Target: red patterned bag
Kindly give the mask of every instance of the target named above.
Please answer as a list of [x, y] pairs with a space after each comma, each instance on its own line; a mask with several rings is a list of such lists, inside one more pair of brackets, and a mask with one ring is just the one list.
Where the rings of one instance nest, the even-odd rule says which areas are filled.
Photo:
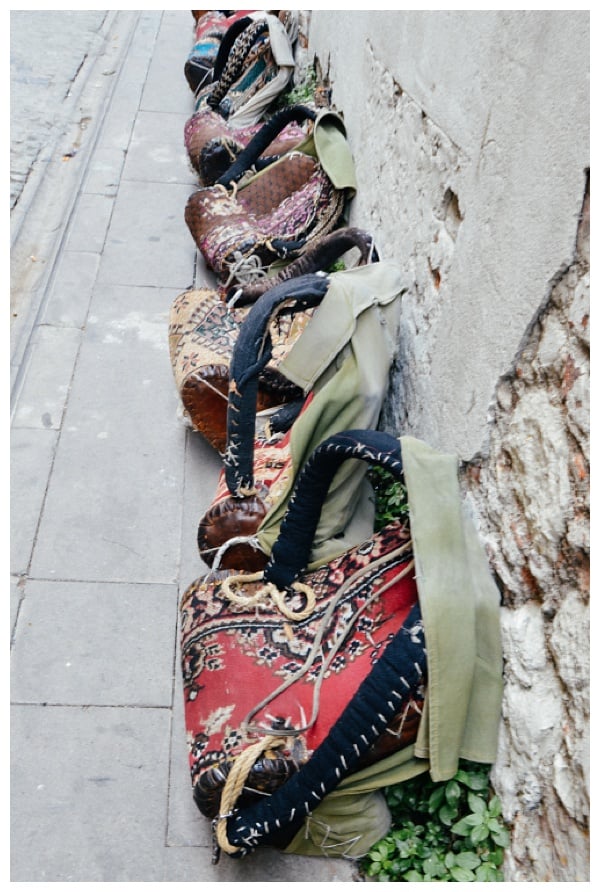
[[408, 745], [416, 738], [425, 686], [427, 666], [408, 524], [395, 520], [361, 544], [310, 573], [305, 571], [325, 494], [342, 463], [351, 460], [384, 467], [397, 477], [403, 475], [399, 441], [390, 435], [372, 431], [349, 431], [327, 439], [313, 454], [298, 479], [286, 516], [265, 572], [250, 574], [215, 572], [189, 586], [180, 603], [181, 654], [189, 759], [194, 799], [202, 814], [216, 820], [217, 844], [229, 854], [239, 855], [262, 843], [285, 846], [313, 808], [347, 775]]
[[[316, 242], [312, 249], [276, 274], [262, 279], [253, 285], [234, 289], [227, 296], [231, 304], [225, 302], [225, 296], [219, 290], [208, 288], [190, 290], [178, 295], [171, 308], [169, 323], [169, 350], [175, 382], [187, 420], [221, 453], [226, 448], [226, 421], [231, 355], [241, 327], [252, 303], [262, 294], [276, 285], [310, 272], [325, 271], [339, 258], [358, 248], [358, 263], [362, 265], [377, 259], [371, 236], [362, 230], [346, 228], [335, 231]], [[256, 408], [259, 412], [302, 397], [302, 391], [279, 373], [278, 368], [312, 315], [312, 308], [293, 314], [275, 314], [270, 323], [272, 357], [260, 373]]]

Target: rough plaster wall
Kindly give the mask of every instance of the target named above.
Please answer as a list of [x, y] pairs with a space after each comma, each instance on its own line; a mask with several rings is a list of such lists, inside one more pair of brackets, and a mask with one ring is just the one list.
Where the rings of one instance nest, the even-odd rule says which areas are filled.
[[311, 12], [309, 48], [331, 80], [333, 102], [343, 111], [356, 164], [359, 188], [349, 220], [374, 232], [382, 255], [399, 260], [412, 287], [404, 303], [402, 337], [382, 424], [386, 429], [411, 433], [462, 458], [464, 492], [485, 542], [504, 597], [503, 636], [506, 664], [504, 715], [494, 782], [514, 833], [505, 868], [507, 881], [581, 881], [588, 878], [589, 616], [589, 232], [585, 223], [574, 246], [589, 161], [589, 18], [586, 12], [385, 13]]
[[478, 522], [503, 592], [503, 634], [505, 665], [504, 721], [493, 783], [501, 798], [505, 817], [512, 823], [512, 843], [507, 866], [507, 879], [537, 881], [589, 880], [589, 512], [589, 193], [586, 194], [574, 261], [558, 275], [546, 301], [528, 329], [511, 370], [499, 381], [492, 413], [488, 450], [464, 465], [464, 486]]
[[487, 412], [497, 381], [512, 361], [528, 322], [541, 303], [556, 269], [569, 262], [589, 157], [589, 85], [586, 65], [589, 58], [589, 12], [359, 12], [311, 11], [308, 56], [316, 55], [331, 79], [333, 102], [344, 114], [360, 187], [350, 209], [350, 223], [371, 228], [383, 256], [399, 261], [413, 286], [404, 304], [400, 359], [402, 374], [396, 373], [386, 414], [387, 426], [415, 434], [466, 459], [479, 450], [486, 434]]

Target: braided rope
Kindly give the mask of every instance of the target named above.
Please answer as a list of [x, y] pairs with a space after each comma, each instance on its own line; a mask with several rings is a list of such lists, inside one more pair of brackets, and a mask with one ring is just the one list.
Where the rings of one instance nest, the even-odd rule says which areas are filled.
[[241, 794], [249, 774], [258, 758], [268, 749], [282, 747], [285, 743], [287, 738], [280, 735], [269, 735], [246, 748], [235, 760], [225, 782], [220, 801], [219, 815], [215, 820], [215, 834], [219, 847], [228, 854], [234, 854], [241, 849], [230, 844], [227, 835], [227, 820], [231, 815], [238, 799]]
[[300, 621], [312, 615], [316, 605], [316, 598], [314, 590], [310, 587], [302, 583], [296, 582], [291, 586], [293, 590], [306, 595], [306, 605], [302, 610], [296, 611], [289, 609], [285, 601], [285, 593], [281, 592], [273, 583], [266, 583], [253, 595], [239, 595], [233, 587], [250, 582], [260, 582], [263, 578], [263, 572], [259, 571], [252, 574], [243, 574], [230, 576], [223, 580], [220, 591], [233, 603], [246, 608], [263, 605], [269, 597], [278, 610], [288, 619], [292, 621]]

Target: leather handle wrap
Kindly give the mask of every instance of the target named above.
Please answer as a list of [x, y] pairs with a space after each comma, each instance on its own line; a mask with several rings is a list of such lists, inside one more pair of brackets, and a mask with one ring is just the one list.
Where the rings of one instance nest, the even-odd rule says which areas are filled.
[[356, 768], [360, 760], [398, 713], [413, 691], [426, 681], [427, 664], [424, 633], [419, 603], [412, 608], [403, 626], [390, 642], [332, 727], [327, 736], [304, 765], [278, 789], [255, 804], [235, 811], [227, 823], [227, 839], [231, 845], [239, 847], [238, 857], [275, 839], [283, 832], [299, 830], [305, 819], [329, 793]]
[[254, 487], [253, 468], [256, 414], [259, 374], [271, 358], [272, 348], [269, 325], [273, 317], [281, 313], [296, 313], [318, 305], [328, 290], [329, 284], [327, 277], [316, 274], [296, 278], [288, 282], [284, 282], [267, 291], [251, 308], [242, 325], [234, 346], [230, 367], [230, 384], [227, 414], [227, 446], [224, 459], [224, 470], [227, 487], [234, 496], [241, 497]]
[[374, 244], [372, 235], [366, 231], [355, 227], [344, 227], [324, 236], [300, 256], [275, 275], [253, 284], [242, 286], [232, 286], [226, 296], [226, 301], [236, 296], [235, 301], [236, 306], [246, 306], [255, 302], [268, 288], [297, 276], [328, 270], [342, 255], [353, 248], [359, 248], [360, 254], [358, 265], [365, 265], [370, 262], [379, 262], [379, 256]]
[[269, 119], [241, 152], [231, 166], [217, 181], [217, 185], [227, 186], [238, 181], [256, 162], [285, 126], [293, 121], [300, 124], [306, 120], [316, 120], [316, 112], [306, 106], [296, 105], [284, 108], [277, 112]]
[[323, 505], [335, 473], [343, 462], [350, 459], [358, 459], [387, 469], [399, 480], [403, 475], [400, 441], [389, 433], [371, 430], [351, 430], [327, 438], [315, 449], [298, 476], [290, 502], [264, 572], [265, 581], [272, 582], [280, 589], [288, 588], [308, 565], [314, 538]]

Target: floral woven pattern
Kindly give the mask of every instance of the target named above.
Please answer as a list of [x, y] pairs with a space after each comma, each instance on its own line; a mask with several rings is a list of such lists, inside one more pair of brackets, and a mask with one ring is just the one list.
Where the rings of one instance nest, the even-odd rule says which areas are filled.
[[[236, 128], [227, 122], [221, 115], [209, 108], [203, 108], [190, 117], [184, 126], [184, 142], [191, 165], [198, 174], [201, 185], [211, 185], [227, 170], [239, 153], [261, 129], [262, 123]], [[277, 156], [289, 151], [301, 142], [307, 134], [299, 124], [291, 121], [276, 138], [261, 157]]]
[[[199, 580], [187, 589], [181, 601], [181, 649], [189, 761], [196, 802], [204, 813], [214, 817], [215, 779], [227, 773], [223, 763], [230, 762], [257, 737], [257, 730], [290, 729], [288, 745], [278, 751], [278, 758], [299, 766], [323, 740], [343, 708], [417, 602], [416, 585], [409, 565], [410, 541], [408, 528], [396, 520], [373, 538], [301, 579], [315, 592], [316, 606], [310, 617], [293, 623], [271, 604], [263, 602], [260, 609], [232, 603], [223, 587], [224, 573], [217, 573], [213, 581]], [[423, 690], [418, 686], [407, 690], [397, 712], [400, 717], [422, 701]], [[381, 743], [387, 750], [406, 743], [405, 735], [389, 733]], [[242, 593], [250, 597], [260, 589], [261, 582], [245, 582]], [[273, 768], [282, 783], [287, 773], [274, 763]], [[262, 765], [259, 773], [264, 778], [269, 766]], [[286, 682], [289, 686], [269, 699]], [[291, 730], [304, 728], [308, 730], [293, 734]], [[317, 718], [311, 724], [316, 703]], [[320, 645], [310, 653], [316, 640]], [[416, 723], [410, 723], [412, 734]]]

